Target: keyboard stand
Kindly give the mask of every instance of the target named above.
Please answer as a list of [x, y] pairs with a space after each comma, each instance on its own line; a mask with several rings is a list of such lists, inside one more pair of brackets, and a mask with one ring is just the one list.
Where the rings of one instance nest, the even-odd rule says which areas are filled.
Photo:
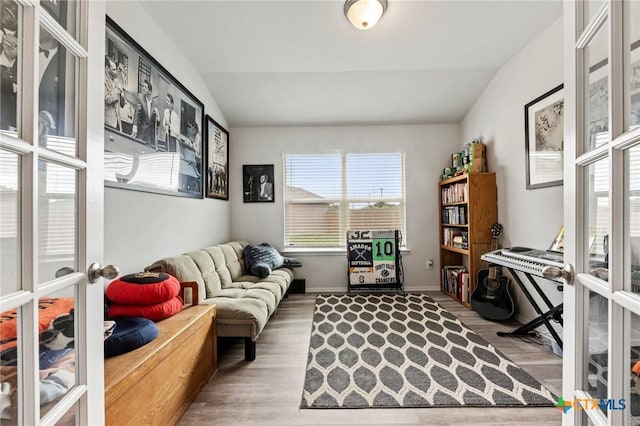
[[[551, 324], [550, 320], [558, 321], [562, 326], [563, 303], [554, 306], [533, 278], [530, 273], [516, 270], [510, 267], [506, 267], [532, 306], [538, 314], [538, 317], [516, 329], [510, 332], [497, 332], [497, 336], [509, 336], [513, 337], [522, 336], [536, 336], [533, 330], [544, 324], [560, 348], [562, 349], [563, 343], [561, 338]], [[540, 296], [547, 306], [548, 310], [544, 312], [517, 274], [517, 272], [523, 273], [539, 296]]]

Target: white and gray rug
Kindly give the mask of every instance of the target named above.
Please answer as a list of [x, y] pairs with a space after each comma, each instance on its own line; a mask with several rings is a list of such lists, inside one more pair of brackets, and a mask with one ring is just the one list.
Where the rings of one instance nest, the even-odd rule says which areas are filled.
[[301, 408], [442, 407], [457, 406], [554, 406], [556, 398], [537, 381], [425, 294], [372, 295], [319, 295], [316, 300]]

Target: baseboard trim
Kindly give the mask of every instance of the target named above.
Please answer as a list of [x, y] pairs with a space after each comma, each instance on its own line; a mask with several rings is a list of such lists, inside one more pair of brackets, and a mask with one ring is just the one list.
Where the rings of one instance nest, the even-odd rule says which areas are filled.
[[[336, 287], [318, 287], [310, 288], [307, 285], [306, 293], [347, 293], [348, 289], [344, 286]], [[419, 292], [440, 291], [439, 287], [435, 286], [405, 286], [404, 288], [405, 292]], [[396, 289], [390, 289], [389, 292], [394, 292]], [[355, 290], [355, 292], [362, 291], [360, 290]]]

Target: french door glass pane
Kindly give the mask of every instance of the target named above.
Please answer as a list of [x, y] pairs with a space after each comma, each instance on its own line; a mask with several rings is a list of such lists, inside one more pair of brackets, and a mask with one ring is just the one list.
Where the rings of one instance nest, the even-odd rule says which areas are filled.
[[588, 229], [588, 247], [586, 247], [588, 263], [587, 272], [604, 280], [608, 280], [608, 253], [609, 229], [609, 171], [608, 158], [604, 158], [590, 165], [585, 169], [586, 173], [585, 187], [586, 191], [586, 208], [585, 212]]
[[76, 18], [77, 14], [77, 2], [72, 0], [41, 0], [40, 3], [45, 11], [71, 35], [77, 38], [77, 34], [76, 30], [77, 26]]
[[588, 303], [587, 307], [588, 317], [588, 324], [587, 352], [588, 366], [586, 374], [586, 378], [587, 390], [594, 399], [607, 399], [608, 373], [608, 299], [594, 292], [588, 292]]
[[585, 2], [585, 22], [588, 22], [593, 19], [597, 11], [602, 7], [605, 2], [605, 0], [589, 0]]
[[628, 28], [628, 38], [625, 45], [629, 46], [629, 59], [626, 65], [629, 84], [628, 88], [629, 94], [626, 117], [628, 121], [625, 127], [629, 130], [640, 126], [640, 2], [634, 1], [625, 2], [625, 23]]
[[0, 294], [5, 295], [21, 289], [20, 276], [21, 259], [20, 252], [21, 243], [20, 222], [20, 199], [19, 156], [14, 153], [0, 150]]
[[74, 292], [75, 287], [70, 287], [40, 299], [38, 308], [39, 324], [40, 411], [41, 418], [54, 407], [56, 402], [66, 394], [71, 388], [77, 384], [76, 371], [76, 353], [74, 349], [74, 337], [76, 333], [76, 327], [73, 312], [77, 311], [75, 303], [76, 298]]
[[74, 426], [79, 423], [76, 420], [76, 419], [79, 408], [78, 403], [77, 403], [69, 409], [56, 424], [56, 426]]
[[18, 82], [18, 69], [21, 68], [20, 61], [22, 57], [21, 52], [22, 47], [21, 42], [21, 25], [22, 7], [12, 0], [2, 0], [0, 10], [0, 75], [1, 77], [0, 88], [1, 95], [0, 100], [0, 129], [6, 131], [13, 133], [17, 133], [18, 125], [17, 121], [19, 108], [20, 92]]
[[633, 420], [629, 424], [636, 425], [640, 424], [640, 317], [631, 312], [630, 337], [631, 341], [627, 349], [630, 353], [631, 371], [630, 375], [631, 377], [629, 393], [625, 395], [625, 399], [627, 407], [627, 411]]
[[626, 174], [625, 178], [626, 212], [627, 221], [625, 221], [625, 230], [624, 235], [629, 237], [628, 245], [630, 255], [629, 264], [624, 267], [630, 269], [630, 288], [625, 288], [629, 291], [640, 293], [640, 145], [637, 145], [625, 151]]
[[75, 270], [77, 265], [76, 246], [77, 195], [76, 171], [70, 168], [51, 163], [40, 161], [38, 177], [39, 247], [39, 283], [43, 283]]
[[0, 316], [0, 360], [0, 392], [3, 396], [4, 407], [0, 413], [0, 423], [3, 425], [18, 425], [18, 396], [20, 392], [19, 385], [20, 381], [18, 375], [20, 371], [20, 364], [18, 358], [18, 353], [21, 353], [20, 339], [17, 335], [17, 326], [19, 319], [19, 312], [15, 309], [0, 313]]
[[585, 123], [586, 149], [590, 150], [606, 143], [609, 141], [608, 127], [609, 119], [608, 69], [608, 45], [607, 26], [605, 23], [598, 31], [585, 50], [585, 63], [587, 67], [585, 71], [586, 92], [585, 97]]
[[65, 49], [52, 34], [40, 27], [39, 80], [38, 140], [40, 146], [72, 156], [76, 156], [77, 150], [75, 137], [76, 133], [75, 125], [76, 121], [76, 81], [75, 77], [76, 65], [76, 58]]

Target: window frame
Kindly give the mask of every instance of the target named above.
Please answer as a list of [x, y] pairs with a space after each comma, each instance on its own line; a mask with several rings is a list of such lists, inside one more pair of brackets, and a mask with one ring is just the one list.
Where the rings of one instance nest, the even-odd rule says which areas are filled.
[[[379, 202], [398, 203], [400, 208], [401, 226], [393, 229], [400, 229], [402, 236], [401, 251], [407, 251], [406, 231], [407, 227], [406, 168], [406, 153], [402, 151], [390, 152], [353, 152], [342, 151], [338, 152], [301, 153], [295, 152], [287, 152], [282, 154], [283, 174], [283, 241], [284, 251], [293, 252], [310, 252], [319, 253], [346, 252], [346, 233], [350, 228], [349, 222], [350, 212], [348, 206], [363, 203], [374, 204]], [[340, 184], [341, 192], [338, 196], [328, 197], [323, 197], [324, 201], [329, 205], [337, 204], [339, 211], [339, 241], [337, 245], [306, 245], [292, 244], [287, 225], [288, 209], [290, 205], [300, 205], [313, 203], [318, 201], [309, 199], [292, 200], [287, 189], [288, 184], [287, 179], [288, 172], [287, 161], [290, 156], [328, 157], [339, 156], [340, 160]], [[349, 196], [348, 165], [348, 156], [371, 155], [394, 155], [399, 156], [400, 164], [400, 196], [382, 196], [368, 199], [361, 196]], [[383, 229], [373, 227], [370, 229]]]

